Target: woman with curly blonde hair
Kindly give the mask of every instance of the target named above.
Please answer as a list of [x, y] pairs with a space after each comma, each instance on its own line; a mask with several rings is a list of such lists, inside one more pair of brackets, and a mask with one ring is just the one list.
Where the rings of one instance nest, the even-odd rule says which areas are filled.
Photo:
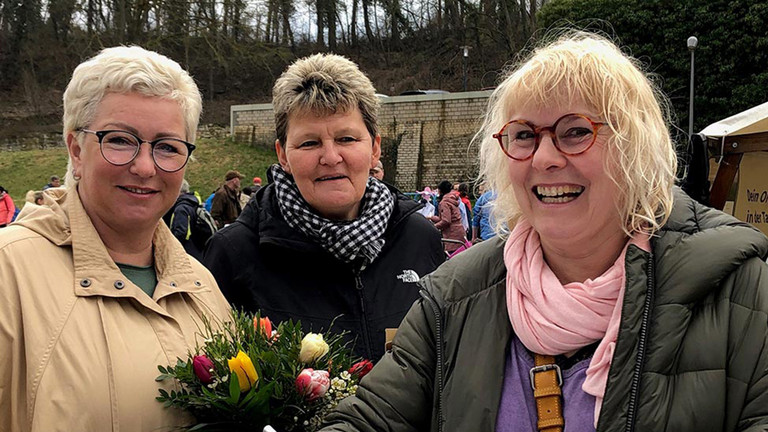
[[446, 263], [422, 282], [422, 298], [409, 312], [395, 337], [392, 350], [361, 383], [356, 396], [343, 402], [325, 430], [454, 431], [622, 431], [713, 431], [764, 430], [768, 422], [768, 298], [768, 240], [755, 229], [720, 212], [699, 205], [675, 187], [676, 154], [665, 122], [665, 101], [635, 61], [602, 36], [573, 31], [532, 52], [525, 61], [511, 70], [493, 93], [483, 127], [475, 138], [480, 142], [482, 174], [497, 193], [495, 220], [510, 227], [507, 235], [488, 240]]

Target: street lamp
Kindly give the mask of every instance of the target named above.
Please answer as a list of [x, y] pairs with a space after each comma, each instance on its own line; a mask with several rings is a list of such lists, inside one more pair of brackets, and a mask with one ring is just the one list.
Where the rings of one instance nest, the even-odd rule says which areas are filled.
[[472, 48], [469, 46], [462, 46], [463, 52], [462, 67], [463, 65], [463, 91], [466, 92], [467, 90], [467, 66], [469, 49]]
[[687, 39], [687, 46], [691, 54], [690, 71], [690, 85], [689, 108], [689, 125], [688, 132], [689, 140], [693, 133], [693, 121], [694, 99], [694, 52], [698, 43], [698, 39], [694, 36], [692, 36]]

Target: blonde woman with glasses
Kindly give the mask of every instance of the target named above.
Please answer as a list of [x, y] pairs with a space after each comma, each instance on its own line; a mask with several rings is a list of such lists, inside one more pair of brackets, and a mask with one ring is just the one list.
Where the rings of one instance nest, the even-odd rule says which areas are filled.
[[66, 188], [48, 189], [40, 206], [25, 206], [17, 222], [0, 233], [0, 389], [0, 431], [134, 431], [172, 430], [191, 421], [179, 411], [167, 409], [155, 400], [161, 383], [156, 382], [158, 364], [173, 364], [195, 346], [204, 314], [213, 322], [227, 317], [229, 307], [208, 270], [189, 256], [160, 219], [175, 203], [192, 150], [201, 108], [201, 96], [192, 78], [175, 61], [138, 47], [108, 48], [78, 66], [64, 94], [63, 135], [70, 155]]
[[508, 235], [487, 240], [445, 264], [422, 282], [422, 297], [409, 312], [395, 337], [392, 350], [362, 382], [356, 396], [343, 401], [323, 431], [697, 431], [765, 431], [768, 427], [768, 269], [765, 263], [768, 240], [755, 229], [718, 211], [697, 204], [675, 187], [676, 155], [665, 121], [664, 100], [635, 62], [608, 40], [590, 33], [570, 33], [538, 49], [508, 73], [492, 95], [484, 124], [476, 139], [480, 142], [482, 174], [497, 194], [495, 220], [512, 228]]

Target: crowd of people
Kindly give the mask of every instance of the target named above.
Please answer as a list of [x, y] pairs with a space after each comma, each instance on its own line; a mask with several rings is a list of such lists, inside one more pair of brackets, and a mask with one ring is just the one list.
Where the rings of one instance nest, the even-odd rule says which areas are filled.
[[119, 431], [171, 430], [189, 424], [188, 414], [164, 408], [154, 396], [169, 383], [155, 381], [158, 364], [172, 364], [198, 346], [202, 322], [226, 320], [231, 308], [262, 313], [275, 321], [300, 320], [307, 330], [344, 332], [356, 355], [377, 363], [356, 390], [327, 417], [323, 431], [616, 431], [621, 430], [756, 431], [768, 428], [768, 239], [751, 226], [695, 202], [674, 185], [677, 159], [667, 125], [666, 100], [635, 61], [603, 36], [576, 31], [544, 43], [502, 76], [475, 140], [480, 149], [481, 180], [471, 185], [444, 180], [410, 198], [384, 180], [377, 96], [369, 78], [349, 58], [321, 53], [294, 61], [277, 79], [272, 90], [278, 163], [243, 188], [244, 175], [233, 169], [224, 173], [221, 186], [203, 200], [183, 178], [193, 150], [203, 100], [193, 79], [176, 61], [139, 47], [109, 47], [77, 66], [63, 95], [63, 134], [69, 157], [64, 183], [55, 175], [18, 213], [5, 188], [0, 189], [0, 431]]

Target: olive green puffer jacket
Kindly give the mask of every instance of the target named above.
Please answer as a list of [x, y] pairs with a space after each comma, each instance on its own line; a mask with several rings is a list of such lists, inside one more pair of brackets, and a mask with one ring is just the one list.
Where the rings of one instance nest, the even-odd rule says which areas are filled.
[[[768, 431], [768, 267], [763, 261], [768, 253], [768, 239], [754, 229], [721, 212], [702, 207], [676, 189], [674, 212], [665, 227], [653, 238], [651, 255], [631, 245], [626, 256], [627, 285], [620, 328], [597, 431]], [[322, 431], [494, 431], [504, 374], [506, 349], [512, 333], [505, 305], [505, 268], [502, 258], [503, 241], [497, 239], [482, 243], [448, 262], [423, 281], [422, 298], [414, 304], [397, 333], [392, 349], [361, 383], [356, 397], [347, 398], [328, 418], [329, 425]]]

